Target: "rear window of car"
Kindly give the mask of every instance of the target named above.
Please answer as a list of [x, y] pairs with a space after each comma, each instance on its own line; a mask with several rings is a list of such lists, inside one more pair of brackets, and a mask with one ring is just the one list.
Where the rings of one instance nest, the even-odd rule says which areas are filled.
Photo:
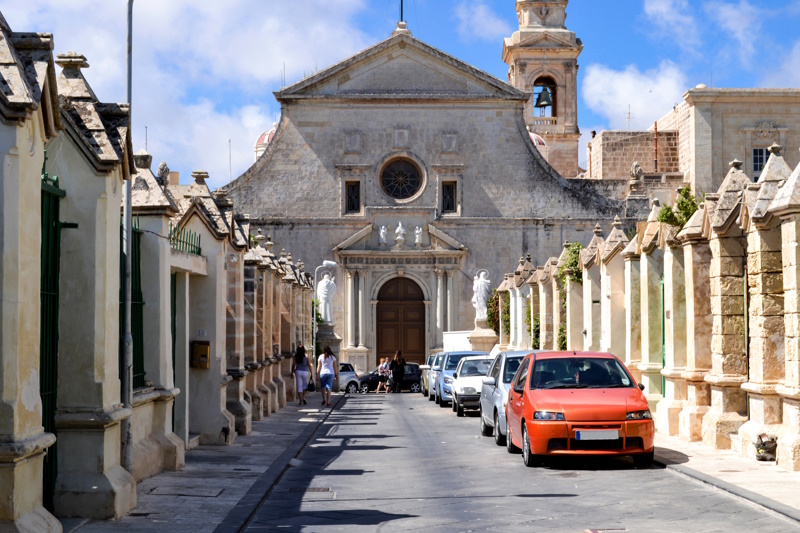
[[354, 370], [351, 364], [349, 363], [340, 363], [340, 372], [354, 372]]
[[540, 359], [536, 361], [530, 386], [535, 389], [576, 388], [627, 388], [635, 386], [633, 380], [617, 359], [569, 357], [567, 358]]
[[522, 360], [522, 355], [517, 357], [513, 357], [507, 358], [503, 374], [503, 383], [510, 384]]

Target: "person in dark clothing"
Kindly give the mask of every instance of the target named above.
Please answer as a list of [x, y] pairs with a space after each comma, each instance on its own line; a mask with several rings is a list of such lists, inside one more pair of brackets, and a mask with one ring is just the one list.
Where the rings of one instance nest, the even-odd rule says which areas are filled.
[[390, 366], [393, 384], [392, 387], [392, 392], [400, 393], [402, 389], [402, 381], [404, 377], [405, 369], [405, 361], [402, 357], [401, 352], [398, 350], [395, 355]]
[[307, 404], [305, 397], [308, 386], [309, 380], [314, 378], [311, 372], [311, 366], [304, 347], [301, 342], [296, 351], [295, 356], [292, 361], [292, 365], [291, 374], [295, 376], [298, 401], [298, 405], [302, 405]]

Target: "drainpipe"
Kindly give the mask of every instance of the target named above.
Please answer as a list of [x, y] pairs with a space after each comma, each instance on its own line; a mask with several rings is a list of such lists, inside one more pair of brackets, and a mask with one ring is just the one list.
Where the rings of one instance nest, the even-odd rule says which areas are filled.
[[654, 166], [655, 172], [658, 172], [658, 125], [657, 120], [654, 124]]
[[[132, 409], [132, 371], [133, 345], [131, 329], [131, 286], [132, 224], [131, 180], [126, 180], [124, 186], [123, 233], [125, 253], [123, 306], [125, 318], [124, 323], [123, 344], [124, 348], [123, 373], [121, 383], [121, 399], [124, 409]], [[121, 452], [122, 466], [133, 476], [132, 414], [122, 421], [121, 428]], [[129, 107], [129, 119], [132, 125], [131, 103], [132, 99], [132, 36], [133, 0], [128, 0], [127, 67], [127, 100]]]

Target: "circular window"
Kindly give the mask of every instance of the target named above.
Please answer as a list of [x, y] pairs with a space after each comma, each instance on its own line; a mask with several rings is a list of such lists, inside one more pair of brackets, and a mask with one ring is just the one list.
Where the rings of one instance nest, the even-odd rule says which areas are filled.
[[401, 159], [393, 161], [386, 165], [381, 173], [380, 179], [381, 185], [386, 194], [395, 199], [402, 200], [410, 198], [419, 192], [422, 182], [422, 177], [420, 171], [416, 165], [409, 161]]

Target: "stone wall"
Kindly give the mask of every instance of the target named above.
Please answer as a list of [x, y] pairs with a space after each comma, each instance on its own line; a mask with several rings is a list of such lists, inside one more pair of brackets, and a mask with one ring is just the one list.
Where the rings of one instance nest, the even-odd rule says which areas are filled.
[[[600, 179], [629, 179], [632, 165], [636, 161], [646, 173], [655, 171], [655, 134], [651, 131], [602, 131], [589, 142], [589, 151], [591, 155], [591, 170], [589, 178]], [[658, 135], [658, 172], [677, 172], [680, 168], [679, 152], [678, 148], [679, 136], [677, 131], [660, 131]]]

